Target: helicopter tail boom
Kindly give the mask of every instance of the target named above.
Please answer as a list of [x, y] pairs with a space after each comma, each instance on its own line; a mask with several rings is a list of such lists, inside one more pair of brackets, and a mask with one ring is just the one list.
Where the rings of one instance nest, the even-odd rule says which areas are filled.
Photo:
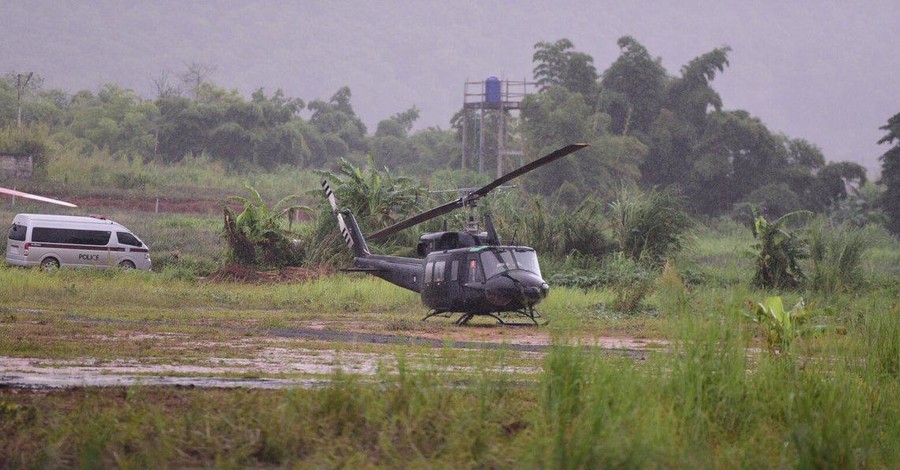
[[349, 210], [339, 210], [334, 193], [326, 179], [321, 181], [322, 186], [332, 208], [332, 213], [336, 216], [341, 234], [347, 245], [353, 253], [355, 257], [360, 258], [368, 257], [371, 254], [360, 229], [355, 219]]

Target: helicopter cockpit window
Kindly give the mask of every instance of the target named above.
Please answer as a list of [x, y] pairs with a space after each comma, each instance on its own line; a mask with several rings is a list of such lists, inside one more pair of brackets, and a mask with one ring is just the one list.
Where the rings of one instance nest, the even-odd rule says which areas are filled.
[[481, 256], [484, 267], [486, 277], [489, 278], [493, 276], [509, 270], [520, 269], [532, 272], [540, 276], [541, 275], [536, 255], [534, 251], [526, 251], [493, 250], [482, 252]]
[[540, 277], [542, 277], [538, 262], [537, 256], [535, 251], [525, 250], [516, 250], [514, 253], [519, 269], [527, 270], [536, 274]]
[[485, 273], [486, 278], [490, 278], [507, 270], [516, 268], [515, 262], [511, 256], [505, 257], [502, 254], [507, 252], [487, 251], [481, 252], [481, 258]]
[[498, 253], [506, 266], [506, 270], [518, 268], [517, 260], [510, 251], [500, 251]]

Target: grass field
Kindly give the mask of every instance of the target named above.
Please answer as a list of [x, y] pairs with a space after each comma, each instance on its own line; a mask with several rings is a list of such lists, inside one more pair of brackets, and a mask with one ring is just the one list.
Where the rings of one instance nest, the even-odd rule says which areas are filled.
[[897, 310], [871, 313], [846, 335], [806, 344], [790, 358], [747, 352], [754, 343], [752, 330], [728, 311], [733, 304], [714, 314], [682, 318], [669, 322], [672, 350], [647, 356], [643, 361], [613, 358], [570, 346], [554, 346], [536, 364], [542, 370], [530, 378], [489, 367], [507, 357], [474, 359], [472, 370], [449, 377], [445, 370], [460, 357], [430, 359], [416, 364], [407, 357], [413, 353], [398, 348], [375, 375], [360, 376], [337, 372], [326, 386], [311, 389], [265, 390], [202, 390], [142, 387], [32, 392], [5, 389], [0, 396], [3, 416], [0, 455], [11, 466], [45, 466], [252, 465], [375, 466], [552, 467], [577, 468], [605, 466], [826, 467], [888, 468], [900, 457], [898, 444], [897, 315]]
[[[892, 468], [900, 459], [900, 246], [890, 237], [877, 239], [864, 256], [865, 281], [851, 292], [763, 291], [752, 288], [753, 258], [747, 255], [752, 238], [745, 228], [721, 221], [698, 229], [694, 242], [652, 286], [640, 309], [629, 313], [611, 309], [616, 293], [609, 288], [554, 288], [540, 310], [551, 323], [539, 328], [500, 327], [482, 318], [472, 327], [455, 327], [445, 318], [419, 322], [425, 310], [416, 295], [359, 274], [327, 274], [304, 282], [262, 285], [213, 282], [196, 278], [221, 264], [223, 247], [218, 216], [113, 211], [106, 215], [130, 227], [152, 246], [156, 269], [148, 272], [0, 268], [0, 363], [2, 376], [57, 373], [61, 375], [206, 378], [293, 380], [306, 385], [273, 390], [147, 386], [50, 388], [0, 387], [0, 468], [81, 467], [216, 466], [570, 468], [625, 467], [783, 467]], [[813, 312], [811, 323], [825, 327], [820, 334], [799, 339], [779, 353], [768, 350], [763, 330], [745, 318], [755, 303], [780, 294], [788, 307], [804, 297]], [[0, 220], [27, 210], [0, 206]], [[562, 261], [546, 260], [545, 275], [564, 266]]]

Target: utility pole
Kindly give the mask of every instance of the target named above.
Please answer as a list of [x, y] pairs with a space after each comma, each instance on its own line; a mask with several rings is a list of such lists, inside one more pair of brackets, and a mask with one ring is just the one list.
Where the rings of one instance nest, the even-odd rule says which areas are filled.
[[23, 74], [17, 74], [16, 83], [18, 93], [17, 100], [17, 127], [21, 129], [21, 103], [23, 91], [32, 77], [33, 75], [33, 71], [26, 76], [23, 82]]

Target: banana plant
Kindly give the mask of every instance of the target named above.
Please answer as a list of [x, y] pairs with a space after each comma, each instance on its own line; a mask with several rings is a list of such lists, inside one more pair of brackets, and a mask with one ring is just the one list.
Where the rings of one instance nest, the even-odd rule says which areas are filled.
[[317, 171], [322, 177], [332, 182], [332, 186], [342, 204], [353, 211], [364, 229], [374, 230], [386, 227], [418, 211], [420, 199], [426, 192], [411, 178], [393, 175], [385, 166], [383, 171], [377, 169], [373, 155], [369, 155], [367, 169], [361, 168], [344, 159], [340, 161], [338, 174], [325, 171]]
[[[291, 210], [311, 211], [308, 207], [289, 203], [300, 197], [296, 195], [287, 196], [270, 208], [264, 201], [257, 190], [251, 186], [245, 185], [251, 197], [231, 196], [226, 200], [243, 205], [243, 210], [236, 216], [226, 204], [224, 208], [224, 229], [231, 251], [232, 258], [244, 265], [264, 264], [269, 265], [286, 265], [295, 264], [300, 261], [293, 242], [294, 235], [283, 229], [281, 219]], [[262, 252], [262, 259], [257, 255]]]
[[757, 251], [757, 267], [753, 283], [760, 288], [796, 288], [805, 277], [798, 261], [808, 257], [808, 241], [802, 237], [800, 230], [790, 229], [790, 224], [811, 218], [813, 213], [805, 210], [797, 211], [786, 214], [773, 222], [770, 222], [753, 207], [754, 218], [753, 235], [757, 242], [753, 246]]
[[800, 337], [816, 333], [825, 329], [824, 325], [806, 326], [811, 316], [812, 309], [808, 308], [803, 299], [799, 300], [791, 310], [785, 310], [781, 296], [767, 297], [764, 302], [756, 303], [752, 314], [744, 312], [745, 316], [762, 327], [765, 334], [769, 350], [778, 353], [783, 353], [789, 350], [794, 340]]

